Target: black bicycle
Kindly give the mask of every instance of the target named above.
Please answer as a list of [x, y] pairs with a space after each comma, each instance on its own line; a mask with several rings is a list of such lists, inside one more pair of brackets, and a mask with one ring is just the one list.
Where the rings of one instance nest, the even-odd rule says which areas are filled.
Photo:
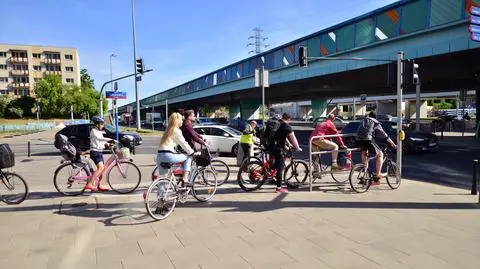
[[0, 200], [8, 204], [19, 204], [24, 201], [27, 197], [28, 193], [28, 186], [25, 180], [19, 175], [13, 172], [7, 172], [1, 170], [4, 169], [14, 167], [15, 162], [14, 159], [14, 154], [10, 148], [8, 144], [0, 144], [0, 178], [2, 187], [0, 191]]
[[[367, 164], [362, 163], [354, 165], [350, 173], [349, 178], [349, 182], [353, 190], [358, 193], [364, 193], [369, 189], [372, 184], [374, 176], [374, 172], [369, 165], [370, 161], [374, 160], [376, 156], [368, 158]], [[400, 185], [401, 179], [399, 175], [399, 171], [397, 165], [390, 156], [392, 150], [388, 147], [382, 148], [383, 156], [384, 160], [382, 169], [385, 171], [386, 170], [387, 175], [385, 178], [388, 185], [391, 189], [397, 189]]]

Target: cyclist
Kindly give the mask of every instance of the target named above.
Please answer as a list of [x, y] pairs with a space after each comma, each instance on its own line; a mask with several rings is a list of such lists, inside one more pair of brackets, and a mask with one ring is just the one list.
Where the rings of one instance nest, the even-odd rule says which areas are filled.
[[[312, 147], [316, 150], [329, 150], [333, 151], [331, 155], [332, 155], [332, 169], [338, 169], [338, 165], [337, 162], [339, 146], [342, 148], [346, 148], [341, 137], [337, 137], [338, 145], [329, 138], [319, 138], [312, 141]], [[336, 127], [333, 123], [335, 116], [334, 114], [327, 115], [327, 119], [323, 122], [317, 125], [315, 129], [311, 134], [310, 138], [314, 136], [333, 135], [338, 135], [339, 133]], [[315, 166], [314, 164], [314, 173], [318, 172], [319, 167], [317, 161]], [[319, 155], [314, 155], [317, 157]]]
[[383, 154], [379, 146], [374, 142], [373, 137], [377, 140], [386, 140], [390, 144], [392, 148], [396, 148], [395, 144], [388, 136], [383, 129], [380, 123], [376, 118], [376, 113], [372, 111], [369, 115], [362, 120], [357, 131], [357, 145], [361, 148], [361, 152], [362, 162], [367, 165], [368, 159], [368, 152], [375, 153], [376, 163], [373, 185], [378, 185], [380, 178], [386, 176], [386, 174], [382, 174], [381, 171], [383, 164]]
[[[92, 121], [94, 125], [90, 132], [90, 157], [92, 161], [93, 161], [97, 168], [96, 170], [87, 182], [85, 188], [94, 191], [108, 191], [109, 189], [101, 186], [100, 183], [102, 179], [104, 168], [103, 150], [105, 149], [105, 142], [110, 144], [114, 142], [114, 140], [107, 138], [103, 137], [104, 119], [98, 116], [92, 117]], [[96, 177], [98, 180], [95, 187], [94, 185]]]
[[271, 155], [275, 158], [275, 162], [274, 167], [276, 170], [276, 174], [277, 186], [275, 192], [278, 193], [285, 193], [289, 191], [285, 188], [282, 188], [282, 181], [283, 173], [285, 166], [285, 149], [287, 145], [287, 138], [292, 143], [294, 148], [298, 151], [303, 151], [299, 146], [298, 141], [293, 131], [291, 126], [289, 124], [291, 117], [288, 113], [284, 113], [280, 120], [280, 124], [275, 132], [274, 137], [273, 143], [269, 147], [269, 151]]
[[[190, 185], [188, 178], [191, 169], [192, 157], [195, 152], [190, 146], [185, 139], [180, 128], [182, 124], [183, 119], [181, 114], [177, 112], [173, 112], [169, 118], [168, 126], [163, 135], [160, 141], [160, 145], [158, 149], [157, 158], [157, 164], [160, 170], [161, 168], [160, 163], [176, 163], [183, 162], [182, 169], [184, 171], [183, 176], [183, 180], [184, 186]], [[182, 153], [178, 153], [175, 149], [179, 145], [187, 154]]]
[[207, 146], [207, 144], [199, 134], [195, 131], [193, 127], [193, 123], [196, 119], [195, 114], [193, 110], [186, 110], [184, 113], [184, 119], [183, 124], [180, 128], [183, 136], [191, 148], [195, 148], [193, 143], [197, 143], [204, 146]]
[[243, 153], [243, 159], [245, 159], [248, 157], [252, 157], [254, 154], [254, 149], [253, 147], [257, 140], [255, 136], [256, 130], [254, 129], [258, 126], [256, 121], [252, 121], [248, 124], [247, 124], [240, 138], [240, 145], [242, 149]]

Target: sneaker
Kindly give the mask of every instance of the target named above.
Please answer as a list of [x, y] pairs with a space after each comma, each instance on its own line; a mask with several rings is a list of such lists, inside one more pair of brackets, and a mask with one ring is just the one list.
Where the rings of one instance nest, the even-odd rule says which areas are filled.
[[380, 185], [380, 181], [379, 180], [376, 180], [372, 181], [371, 185], [373, 186], [378, 185]]
[[336, 170], [340, 169], [337, 163], [332, 163], [331, 168], [331, 170]]
[[87, 189], [93, 191], [97, 191], [98, 190], [97, 187], [96, 187], [92, 185], [87, 184], [85, 187], [85, 189]]
[[288, 189], [283, 187], [278, 187], [275, 189], [275, 193], [288, 193]]
[[105, 192], [109, 191], [109, 189], [107, 188], [103, 188], [105, 187], [98, 186], [97, 189], [98, 191]]

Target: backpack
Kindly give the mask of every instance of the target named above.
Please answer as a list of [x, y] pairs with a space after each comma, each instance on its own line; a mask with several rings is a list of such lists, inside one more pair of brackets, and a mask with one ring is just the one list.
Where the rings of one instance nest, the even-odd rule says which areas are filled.
[[77, 155], [77, 151], [74, 145], [68, 141], [68, 138], [64, 135], [60, 134], [56, 134], [55, 139], [54, 146], [58, 149], [59, 149], [63, 158], [68, 161], [75, 161], [79, 156]]
[[276, 144], [276, 133], [281, 125], [280, 121], [275, 119], [272, 119], [268, 121], [267, 120], [265, 130], [262, 135], [260, 141], [261, 145], [268, 148]]
[[357, 139], [360, 140], [371, 140], [373, 139], [374, 127], [375, 123], [372, 119], [367, 117], [360, 122], [357, 132]]

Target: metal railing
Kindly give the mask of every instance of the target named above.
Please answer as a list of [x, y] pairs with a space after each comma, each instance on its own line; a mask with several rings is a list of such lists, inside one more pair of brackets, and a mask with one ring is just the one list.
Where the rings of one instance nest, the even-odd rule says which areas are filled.
[[[321, 155], [326, 154], [330, 154], [334, 152], [344, 152], [346, 153], [356, 151], [360, 151], [360, 148], [350, 148], [335, 150], [329, 150], [313, 151], [313, 147], [314, 145], [312, 144], [314, 140], [329, 138], [351, 137], [356, 137], [356, 134], [339, 134], [335, 135], [331, 135], [313, 136], [309, 139], [309, 187], [310, 193], [313, 189], [313, 155], [319, 155], [319, 159], [321, 159]], [[352, 162], [352, 166], [353, 168], [353, 164]]]

